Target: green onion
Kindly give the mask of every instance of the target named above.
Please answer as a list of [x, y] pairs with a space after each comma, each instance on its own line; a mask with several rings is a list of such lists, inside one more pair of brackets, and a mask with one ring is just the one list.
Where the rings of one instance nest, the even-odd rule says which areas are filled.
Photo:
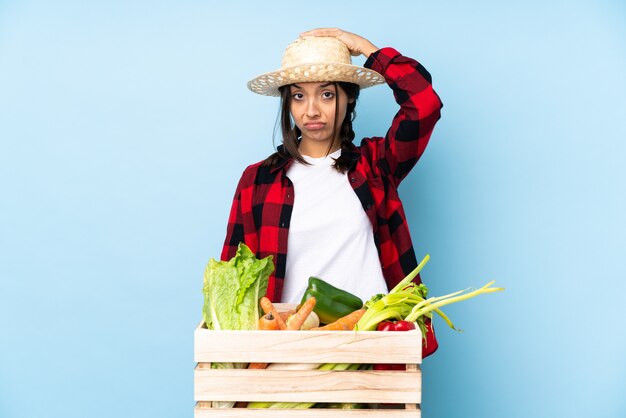
[[429, 255], [426, 255], [416, 268], [393, 288], [387, 295], [377, 294], [365, 303], [366, 312], [356, 325], [355, 330], [367, 331], [374, 330], [380, 322], [391, 320], [405, 320], [411, 322], [416, 322], [424, 335], [426, 331], [424, 318], [432, 318], [433, 312], [439, 315], [452, 329], [457, 330], [451, 320], [441, 311], [440, 307], [468, 299], [482, 294], [505, 290], [501, 288], [490, 287], [496, 282], [492, 281], [480, 288], [472, 291], [467, 289], [451, 293], [443, 296], [427, 298], [428, 290], [424, 284], [417, 284], [412, 282], [430, 259]]
[[[489, 287], [496, 282], [492, 281], [478, 289], [469, 292], [469, 289], [463, 290], [439, 297], [430, 298], [414, 306], [410, 314], [405, 319], [406, 321], [413, 322], [422, 316], [432, 311], [437, 312], [448, 324], [451, 328], [455, 329], [450, 320], [437, 308], [450, 304], [469, 299], [482, 294], [491, 293], [504, 290], [504, 288], [499, 288]], [[460, 294], [467, 291], [468, 293]]]

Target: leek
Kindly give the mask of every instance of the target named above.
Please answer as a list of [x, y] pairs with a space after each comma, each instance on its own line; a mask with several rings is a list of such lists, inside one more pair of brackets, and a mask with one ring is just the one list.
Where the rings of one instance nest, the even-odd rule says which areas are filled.
[[428, 290], [424, 284], [418, 284], [411, 282], [423, 268], [430, 258], [427, 254], [416, 268], [401, 281], [386, 295], [376, 295], [366, 302], [365, 306], [367, 310], [356, 326], [354, 330], [367, 331], [375, 330], [380, 322], [392, 320], [403, 320], [411, 322], [416, 322], [424, 335], [426, 334], [425, 318], [432, 318], [433, 312], [440, 316], [450, 328], [458, 331], [450, 319], [441, 311], [440, 307], [472, 298], [481, 294], [503, 291], [503, 288], [490, 287], [496, 282], [493, 280], [477, 290], [467, 289], [451, 293], [443, 296], [427, 298]]

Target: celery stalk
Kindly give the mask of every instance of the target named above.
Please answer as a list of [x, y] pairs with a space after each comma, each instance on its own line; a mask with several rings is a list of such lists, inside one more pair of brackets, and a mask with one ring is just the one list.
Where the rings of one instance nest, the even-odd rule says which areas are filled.
[[[437, 299], [437, 302], [427, 304], [418, 309], [412, 311], [405, 319], [408, 321], [413, 322], [423, 315], [432, 311], [436, 311], [439, 307], [465, 300], [472, 298], [481, 294], [490, 293], [504, 290], [504, 288], [497, 288], [489, 287], [496, 281], [492, 281], [480, 288], [465, 294], [453, 297], [445, 296], [431, 299]], [[429, 298], [425, 301], [429, 302]], [[458, 292], [453, 293], [458, 295]]]

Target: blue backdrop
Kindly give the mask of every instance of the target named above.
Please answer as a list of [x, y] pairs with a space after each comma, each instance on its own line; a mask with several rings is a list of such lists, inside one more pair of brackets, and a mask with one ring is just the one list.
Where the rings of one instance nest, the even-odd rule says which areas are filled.
[[[389, 45], [420, 61], [433, 75], [434, 86], [444, 102], [443, 116], [421, 161], [401, 187], [419, 259], [428, 252], [432, 258], [423, 275], [434, 296], [495, 280], [507, 290], [449, 307], [448, 314], [464, 332], [458, 333], [437, 322], [440, 350], [424, 362], [424, 417], [613, 417], [626, 415], [624, 306], [625, 192], [626, 88], [626, 4], [622, 1], [474, 1], [318, 2], [108, 1], [104, 2], [4, 0], [0, 6], [0, 417], [177, 417], [193, 415], [193, 331], [201, 316], [202, 273], [209, 258], [219, 256], [232, 196], [242, 168], [270, 154], [278, 100], [248, 93], [244, 83], [259, 73], [278, 68], [284, 47], [303, 30], [332, 25], [363, 35], [380, 47]], [[382, 86], [363, 91], [355, 129], [358, 137], [384, 134], [396, 108], [390, 90]]]

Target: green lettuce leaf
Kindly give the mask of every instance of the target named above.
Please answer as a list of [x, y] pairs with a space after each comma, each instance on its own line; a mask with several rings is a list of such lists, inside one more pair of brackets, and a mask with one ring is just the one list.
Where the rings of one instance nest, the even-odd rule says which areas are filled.
[[238, 248], [235, 257], [228, 261], [218, 261], [210, 259], [204, 273], [204, 283], [203, 290], [204, 296], [203, 317], [208, 329], [243, 330], [257, 329], [260, 316], [259, 299], [264, 296], [267, 289], [269, 276], [274, 270], [272, 256], [259, 260], [245, 244], [241, 243]]

